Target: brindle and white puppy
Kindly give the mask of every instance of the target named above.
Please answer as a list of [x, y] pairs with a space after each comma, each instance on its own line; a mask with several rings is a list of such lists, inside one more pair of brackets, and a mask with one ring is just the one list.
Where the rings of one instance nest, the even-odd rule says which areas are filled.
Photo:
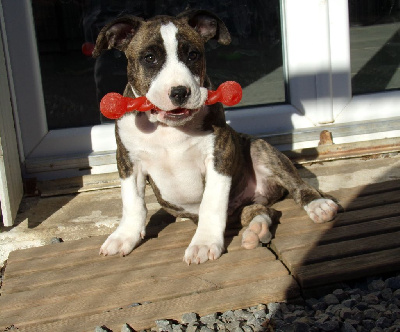
[[147, 211], [144, 199], [146, 179], [149, 181], [162, 207], [174, 216], [189, 217], [198, 222], [197, 230], [184, 254], [184, 262], [189, 263], [201, 263], [219, 258], [224, 250], [224, 233], [228, 219], [236, 216], [247, 229], [243, 234], [242, 243], [245, 248], [254, 248], [261, 242], [268, 242], [272, 238], [269, 229], [274, 211], [268, 207], [288, 193], [304, 208], [312, 220], [317, 223], [332, 220], [336, 214], [338, 207], [331, 199], [326, 198], [318, 191], [301, 180], [292, 164], [287, 158], [263, 140], [237, 133], [226, 124], [222, 104], [204, 106], [210, 84], [206, 74], [204, 43], [212, 38], [225, 45], [230, 43], [231, 37], [224, 23], [211, 13], [204, 11], [188, 11], [176, 17], [159, 16], [146, 21], [136, 17], [125, 17], [117, 19], [104, 27], [98, 36], [94, 56], [98, 56], [103, 49], [115, 48], [124, 51], [128, 60], [128, 83], [123, 95], [131, 97], [145, 96], [162, 111], [152, 110], [144, 113], [130, 112], [116, 122], [117, 161], [121, 184], [123, 207], [123, 215], [119, 226], [107, 239], [99, 251], [102, 255], [129, 254], [145, 235], [145, 223]]

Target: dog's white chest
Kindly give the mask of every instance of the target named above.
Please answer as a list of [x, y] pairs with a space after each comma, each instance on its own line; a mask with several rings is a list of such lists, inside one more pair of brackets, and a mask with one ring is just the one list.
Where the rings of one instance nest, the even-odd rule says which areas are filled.
[[203, 196], [205, 181], [205, 165], [207, 158], [211, 157], [213, 153], [214, 139], [212, 133], [205, 133], [193, 135], [176, 128], [148, 123], [145, 131], [132, 114], [118, 122], [118, 129], [122, 142], [127, 149], [131, 160], [146, 175], [150, 175], [158, 189], [163, 199], [192, 213], [198, 213], [198, 208]]

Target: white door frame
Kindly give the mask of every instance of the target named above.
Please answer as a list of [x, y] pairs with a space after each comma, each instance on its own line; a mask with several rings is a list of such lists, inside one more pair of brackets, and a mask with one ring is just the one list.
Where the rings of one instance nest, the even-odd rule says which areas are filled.
[[[18, 149], [17, 143], [16, 132], [14, 128], [14, 119], [13, 110], [11, 102], [10, 89], [7, 72], [6, 59], [4, 55], [3, 38], [1, 34], [0, 35], [0, 122], [0, 210], [0, 216], [2, 216], [4, 226], [12, 226], [14, 220], [16, 216], [23, 194], [23, 187]], [[0, 26], [0, 31], [3, 29]]]
[[[400, 104], [400, 91], [385, 92], [354, 97], [351, 93], [350, 49], [349, 36], [348, 9], [346, 0], [282, 0], [282, 35], [284, 42], [284, 70], [288, 93], [288, 104], [259, 106], [231, 111], [227, 111], [227, 120], [236, 130], [256, 135], [288, 133], [305, 129], [315, 131], [315, 139], [292, 144], [291, 148], [315, 146], [320, 126], [330, 124], [334, 126], [354, 122], [380, 120], [400, 116], [396, 110]], [[11, 65], [13, 84], [13, 103], [18, 112], [19, 121], [17, 127], [22, 161], [26, 163], [26, 169], [38, 177], [74, 175], [79, 165], [67, 160], [88, 160], [80, 166], [94, 166], [101, 172], [115, 169], [115, 163], [112, 158], [98, 158], [91, 164], [92, 157], [105, 155], [113, 157], [111, 151], [115, 150], [114, 128], [111, 124], [89, 127], [55, 130], [47, 130], [37, 48], [35, 38], [30, 0], [0, 0], [4, 14], [2, 19], [8, 38], [6, 49]], [[369, 134], [364, 134], [363, 139], [368, 139], [399, 136], [399, 132], [391, 129], [382, 133], [376, 132], [374, 127]], [[65, 171], [61, 165], [55, 175], [48, 171], [57, 160], [61, 160], [69, 171]], [[355, 140], [360, 138], [350, 136], [334, 138], [343, 142]]]

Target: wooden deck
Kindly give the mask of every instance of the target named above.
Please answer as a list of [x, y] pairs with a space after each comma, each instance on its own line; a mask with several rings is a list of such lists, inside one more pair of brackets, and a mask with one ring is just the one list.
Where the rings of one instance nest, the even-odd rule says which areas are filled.
[[155, 237], [148, 240], [126, 257], [103, 257], [98, 255], [99, 247], [106, 237], [97, 237], [13, 252], [9, 257], [0, 299], [0, 328], [4, 329], [13, 325], [21, 331], [93, 331], [95, 326], [104, 325], [111, 330], [120, 331], [122, 325], [127, 323], [136, 330], [152, 327], [155, 320], [165, 318], [179, 320], [184, 312], [196, 312], [201, 315], [246, 307], [262, 303], [295, 299], [302, 293], [337, 282], [400, 269], [400, 181], [393, 181], [364, 187], [347, 189], [331, 193], [338, 198], [344, 209], [333, 222], [324, 224], [312, 224], [303, 210], [294, 205], [293, 201], [288, 199], [275, 205], [283, 214], [270, 247], [260, 247], [254, 250], [245, 250], [240, 247], [240, 233], [235, 236], [227, 237], [228, 251], [219, 260], [199, 265], [188, 266], [182, 262], [183, 253], [193, 234], [195, 227], [189, 220], [168, 224], [164, 222], [167, 217], [164, 213], [157, 213], [152, 217], [151, 224], [161, 223], [161, 227], [149, 227], [149, 234]]

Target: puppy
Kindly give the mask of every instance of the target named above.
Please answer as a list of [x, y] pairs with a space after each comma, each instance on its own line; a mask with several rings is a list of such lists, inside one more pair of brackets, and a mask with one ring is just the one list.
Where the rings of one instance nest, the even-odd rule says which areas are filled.
[[184, 261], [188, 264], [218, 259], [224, 251], [224, 233], [228, 219], [238, 218], [243, 226], [247, 226], [242, 238], [243, 248], [254, 248], [261, 242], [269, 242], [271, 238], [270, 228], [273, 211], [269, 207], [288, 193], [303, 207], [313, 221], [319, 223], [334, 219], [338, 209], [337, 204], [303, 181], [287, 158], [263, 140], [237, 133], [226, 124], [222, 104], [204, 106], [208, 89], [211, 85], [206, 73], [204, 44], [212, 38], [224, 45], [230, 44], [231, 37], [224, 23], [212, 13], [206, 11], [190, 10], [175, 17], [159, 16], [146, 21], [133, 16], [118, 18], [104, 27], [97, 38], [94, 56], [98, 56], [102, 50], [115, 48], [125, 52], [128, 62], [127, 72], [128, 80], [124, 95], [130, 97], [146, 96], [157, 108], [146, 112], [131, 112], [116, 121], [117, 162], [121, 185], [123, 208], [123, 217], [118, 227], [107, 239], [99, 250], [102, 255], [128, 254], [136, 247], [145, 235], [146, 207], [144, 200], [145, 185], [148, 180], [161, 206], [175, 217], [189, 217], [197, 222], [197, 229], [184, 255]]

